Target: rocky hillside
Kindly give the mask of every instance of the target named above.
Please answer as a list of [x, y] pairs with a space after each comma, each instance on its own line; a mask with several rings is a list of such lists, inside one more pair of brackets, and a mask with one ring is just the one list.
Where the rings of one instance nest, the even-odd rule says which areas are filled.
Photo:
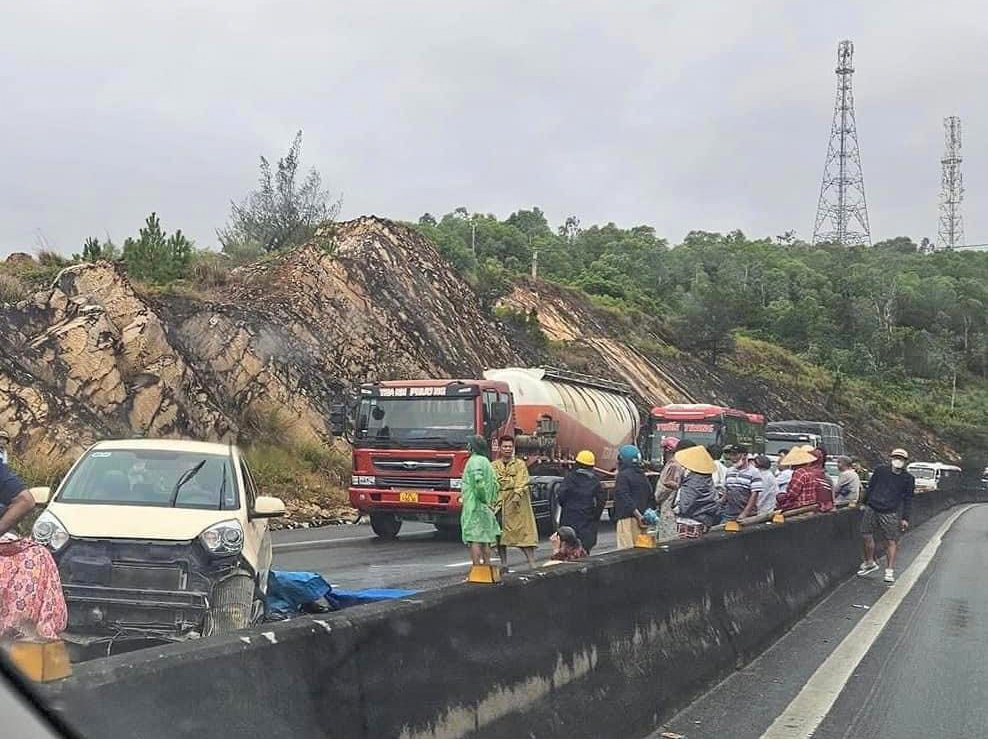
[[590, 304], [582, 294], [542, 282], [523, 280], [501, 303], [513, 315], [534, 315], [548, 343], [527, 342], [509, 320], [502, 322], [481, 308], [481, 301], [429, 242], [409, 227], [368, 216], [322, 229], [306, 247], [233, 271], [224, 285], [209, 291], [155, 291], [132, 284], [117, 264], [102, 262], [66, 267], [48, 288], [16, 304], [0, 305], [0, 426], [13, 435], [15, 453], [69, 458], [97, 438], [138, 434], [281, 443], [284, 438], [325, 447], [332, 441], [327, 425], [329, 408], [352, 383], [389, 377], [477, 376], [484, 368], [547, 361], [627, 381], [643, 405], [693, 401], [718, 402], [764, 411], [771, 418], [807, 417], [845, 420], [854, 450], [869, 457], [896, 443], [929, 453], [938, 445], [923, 429], [894, 416], [854, 407], [795, 360], [745, 341], [715, 369], [683, 354], [666, 342], [660, 325], [620, 316]]
[[207, 296], [155, 294], [135, 289], [117, 265], [104, 262], [71, 266], [60, 273], [52, 286], [15, 305], [0, 305], [0, 425], [12, 434], [15, 450], [51, 456], [74, 454], [98, 437], [132, 435], [181, 435], [217, 439], [255, 436], [265, 430], [258, 420], [275, 413], [288, 420], [292, 437], [329, 443], [328, 409], [349, 383], [388, 377], [475, 375], [481, 368], [520, 362], [492, 317], [480, 311], [478, 300], [428, 242], [411, 229], [376, 218], [362, 218], [328, 228], [302, 249], [234, 271], [228, 283]]

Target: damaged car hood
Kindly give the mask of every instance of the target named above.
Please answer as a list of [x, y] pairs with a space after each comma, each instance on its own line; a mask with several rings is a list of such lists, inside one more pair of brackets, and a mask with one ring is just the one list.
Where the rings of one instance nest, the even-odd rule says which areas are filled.
[[100, 505], [61, 503], [55, 501], [48, 507], [48, 511], [58, 518], [72, 537], [88, 538], [141, 539], [165, 541], [189, 541], [196, 538], [206, 528], [221, 521], [237, 518], [237, 511], [225, 511], [137, 506]]

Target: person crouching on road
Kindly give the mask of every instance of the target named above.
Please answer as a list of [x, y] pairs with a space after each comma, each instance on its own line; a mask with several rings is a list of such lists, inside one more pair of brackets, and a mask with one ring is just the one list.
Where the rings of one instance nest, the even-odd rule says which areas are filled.
[[908, 454], [903, 448], [892, 450], [890, 464], [878, 466], [871, 475], [863, 506], [861, 525], [864, 548], [864, 560], [857, 574], [863, 577], [879, 569], [875, 559], [875, 536], [879, 536], [883, 541], [887, 557], [884, 581], [890, 584], [895, 580], [894, 570], [898, 539], [908, 529], [915, 486], [915, 477], [905, 469], [908, 461]]
[[641, 468], [641, 455], [637, 447], [631, 444], [620, 447], [618, 454], [618, 471], [615, 482], [614, 499], [614, 514], [616, 519], [617, 549], [634, 548], [636, 535], [647, 528], [643, 517], [644, 511], [648, 509], [652, 500], [652, 489]]
[[0, 461], [0, 640], [28, 638], [56, 639], [67, 626], [67, 611], [57, 566], [47, 548], [29, 539], [18, 538], [13, 529], [35, 506], [35, 500], [24, 483], [4, 463]]
[[584, 558], [589, 556], [576, 532], [572, 527], [566, 526], [561, 526], [552, 536], [550, 540], [553, 546], [553, 552], [550, 559], [558, 561], [571, 561]]
[[576, 467], [566, 475], [557, 488], [556, 497], [560, 507], [560, 528], [572, 528], [588, 554], [597, 543], [598, 524], [608, 496], [594, 470], [596, 462], [595, 456], [590, 450], [583, 450], [576, 455]]
[[471, 455], [463, 471], [461, 492], [462, 496], [461, 523], [462, 539], [470, 548], [472, 564], [477, 565], [490, 565], [491, 547], [496, 541], [500, 531], [493, 508], [497, 501], [498, 493], [497, 479], [488, 456], [488, 448], [486, 440], [480, 436], [471, 436], [468, 440], [468, 449]]
[[683, 467], [684, 472], [681, 484], [675, 496], [673, 507], [678, 538], [698, 538], [707, 532], [710, 527], [720, 522], [722, 513], [719, 497], [713, 485], [713, 476], [716, 466], [713, 459], [703, 446], [695, 446], [678, 450], [675, 455], [676, 461]]
[[507, 566], [507, 547], [517, 547], [522, 550], [531, 569], [535, 568], [535, 552], [538, 542], [538, 534], [529, 489], [529, 474], [527, 466], [523, 460], [515, 456], [514, 440], [513, 436], [503, 436], [499, 442], [498, 458], [493, 465], [499, 488], [498, 507], [501, 513], [501, 534], [498, 544], [498, 553], [502, 568]]

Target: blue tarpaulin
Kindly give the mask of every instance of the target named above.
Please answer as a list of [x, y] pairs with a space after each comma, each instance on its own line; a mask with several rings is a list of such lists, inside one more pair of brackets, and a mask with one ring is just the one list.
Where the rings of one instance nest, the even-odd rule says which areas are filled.
[[329, 596], [332, 591], [331, 585], [318, 573], [312, 572], [270, 571], [268, 579], [268, 588], [266, 602], [267, 613], [297, 614], [303, 606]]
[[379, 601], [405, 598], [418, 593], [414, 590], [396, 589], [369, 588], [358, 590], [333, 590], [333, 597], [342, 607], [346, 607]]

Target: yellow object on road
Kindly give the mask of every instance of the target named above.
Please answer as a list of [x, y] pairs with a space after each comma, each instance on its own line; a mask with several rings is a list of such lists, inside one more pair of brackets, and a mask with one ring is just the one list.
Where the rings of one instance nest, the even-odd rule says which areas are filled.
[[13, 665], [28, 679], [38, 682], [48, 682], [66, 677], [71, 674], [71, 667], [66, 646], [62, 640], [43, 640], [34, 641], [24, 640], [14, 642], [7, 648], [8, 656]]

